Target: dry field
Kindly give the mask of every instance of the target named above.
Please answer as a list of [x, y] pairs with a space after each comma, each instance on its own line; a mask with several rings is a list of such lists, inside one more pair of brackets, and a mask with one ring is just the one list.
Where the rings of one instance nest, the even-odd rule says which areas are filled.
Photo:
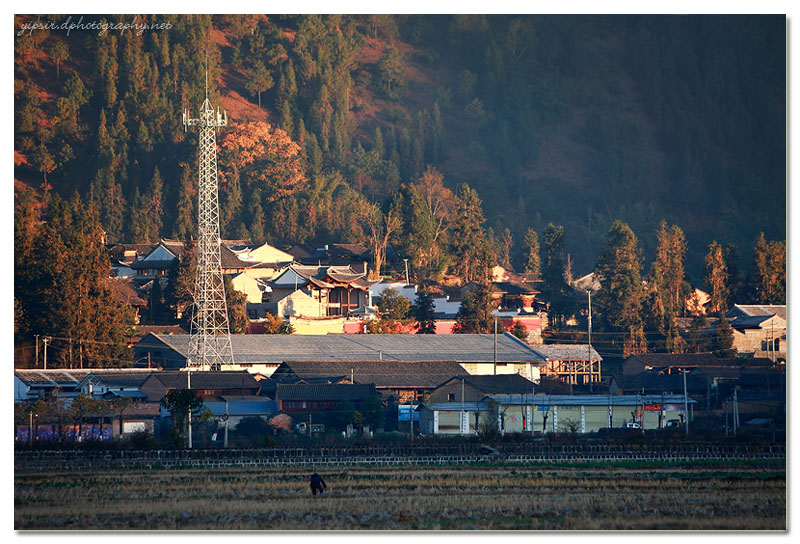
[[784, 530], [786, 526], [785, 468], [781, 465], [736, 464], [671, 467], [662, 464], [634, 467], [603, 465], [567, 466], [470, 466], [319, 469], [330, 489], [323, 497], [312, 497], [307, 483], [311, 470], [230, 468], [207, 470], [192, 469], [105, 471], [15, 475], [15, 528], [41, 530], [95, 529], [138, 530], [342, 530], [475, 529], [570, 530], [683, 529]]

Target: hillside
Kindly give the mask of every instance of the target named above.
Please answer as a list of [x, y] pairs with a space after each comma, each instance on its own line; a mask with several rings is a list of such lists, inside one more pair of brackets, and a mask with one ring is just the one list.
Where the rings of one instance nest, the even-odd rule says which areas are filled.
[[[203, 93], [203, 61], [208, 53], [211, 98], [227, 110], [234, 125], [265, 120], [299, 144], [306, 181], [284, 194], [239, 172], [221, 185], [224, 235], [284, 245], [363, 241], [366, 234], [355, 219], [354, 202], [364, 197], [387, 206], [392, 192], [420, 177], [427, 164], [435, 165], [452, 191], [465, 182], [478, 192], [486, 219], [498, 239], [507, 226], [514, 239], [513, 262], [522, 265], [522, 240], [528, 227], [541, 232], [549, 222], [565, 226], [565, 246], [577, 275], [593, 268], [606, 231], [615, 219], [626, 221], [638, 236], [648, 263], [655, 249], [655, 235], [661, 218], [684, 228], [688, 242], [687, 268], [693, 284], [700, 280], [703, 257], [711, 240], [737, 244], [744, 269], [759, 231], [772, 240], [786, 238], [785, 17], [519, 16], [172, 16], [145, 20], [171, 20], [171, 30], [118, 34], [40, 32], [15, 37], [15, 187], [29, 186], [44, 200], [51, 191], [66, 197], [76, 190], [99, 208], [104, 227], [112, 241], [144, 242], [161, 236], [184, 237], [193, 232], [190, 209], [195, 162], [195, 137], [179, 126], [182, 109], [197, 110]], [[57, 41], [67, 45], [68, 55], [57, 65]]]

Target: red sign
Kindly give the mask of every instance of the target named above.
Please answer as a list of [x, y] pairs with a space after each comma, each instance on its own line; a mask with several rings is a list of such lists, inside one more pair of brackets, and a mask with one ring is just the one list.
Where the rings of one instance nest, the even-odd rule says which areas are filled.
[[644, 410], [647, 411], [661, 411], [663, 407], [659, 404], [645, 404], [644, 406]]

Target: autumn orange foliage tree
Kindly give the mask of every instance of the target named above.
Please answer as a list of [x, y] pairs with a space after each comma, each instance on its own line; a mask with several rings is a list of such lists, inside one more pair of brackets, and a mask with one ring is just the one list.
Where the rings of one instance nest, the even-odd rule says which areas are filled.
[[220, 159], [222, 182], [227, 181], [235, 170], [248, 185], [247, 189], [251, 192], [260, 188], [266, 200], [270, 202], [292, 195], [302, 190], [307, 183], [300, 153], [300, 148], [284, 131], [265, 122], [240, 123], [224, 134], [220, 140], [221, 161]]

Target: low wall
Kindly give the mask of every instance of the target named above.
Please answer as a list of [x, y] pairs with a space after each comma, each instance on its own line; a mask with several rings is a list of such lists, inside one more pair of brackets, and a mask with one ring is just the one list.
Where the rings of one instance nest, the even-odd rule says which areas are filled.
[[123, 468], [146, 468], [254, 466], [310, 465], [321, 466], [421, 464], [443, 464], [485, 462], [540, 463], [638, 461], [740, 460], [755, 459], [785, 459], [785, 445], [720, 445], [702, 444], [646, 445], [518, 444], [494, 444], [490, 447], [478, 444], [448, 445], [428, 445], [393, 447], [374, 446], [330, 448], [290, 448], [179, 450], [47, 451], [15, 451], [15, 473]]

